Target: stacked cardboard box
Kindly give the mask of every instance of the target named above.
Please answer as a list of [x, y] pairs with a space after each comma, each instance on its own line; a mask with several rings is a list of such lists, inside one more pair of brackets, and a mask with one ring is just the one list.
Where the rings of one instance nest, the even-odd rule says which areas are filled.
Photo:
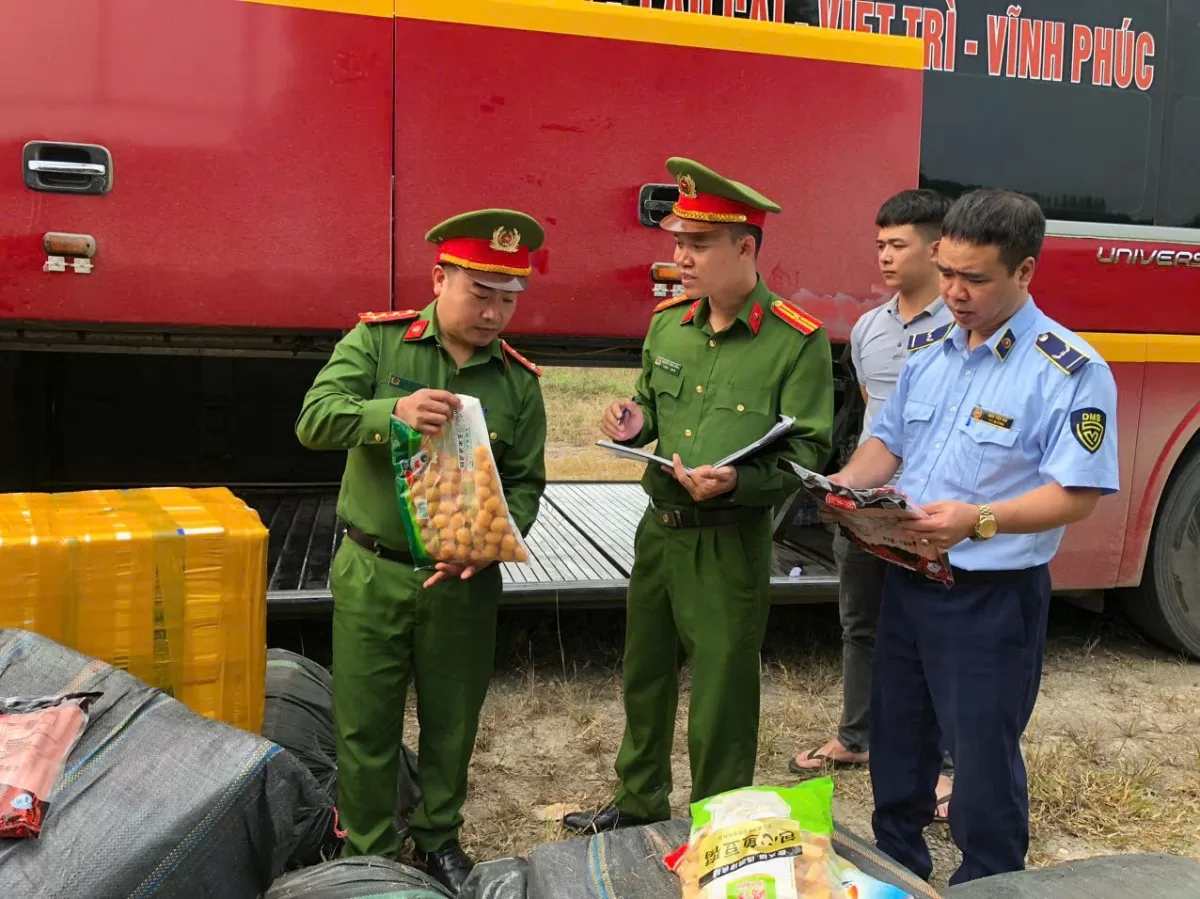
[[0, 627], [25, 628], [119, 667], [187, 704], [196, 713], [256, 732], [261, 728], [264, 708], [267, 532], [256, 513], [225, 488], [157, 488], [49, 494], [0, 494]]

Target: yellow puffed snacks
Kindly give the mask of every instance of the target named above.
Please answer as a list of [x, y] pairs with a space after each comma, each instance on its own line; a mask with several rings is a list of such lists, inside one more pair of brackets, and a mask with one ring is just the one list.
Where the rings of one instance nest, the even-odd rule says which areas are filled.
[[429, 568], [439, 561], [481, 567], [493, 562], [528, 563], [529, 552], [509, 512], [493, 453], [481, 404], [477, 398], [457, 394], [462, 405], [436, 436], [425, 436], [393, 417], [391, 449], [398, 498], [410, 551], [418, 568]]

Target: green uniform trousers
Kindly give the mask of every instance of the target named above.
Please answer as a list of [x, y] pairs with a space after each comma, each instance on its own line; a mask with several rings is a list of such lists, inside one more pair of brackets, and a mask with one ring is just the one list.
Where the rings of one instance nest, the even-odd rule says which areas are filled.
[[333, 621], [333, 698], [337, 743], [339, 819], [347, 834], [343, 856], [378, 855], [395, 858], [401, 847], [395, 823], [406, 694], [411, 676], [415, 684], [420, 732], [418, 751], [421, 800], [413, 814], [410, 829], [418, 851], [432, 852], [458, 837], [479, 716], [493, 670], [497, 608], [501, 590], [501, 570], [493, 564], [467, 581], [442, 582], [427, 590], [421, 586], [431, 573], [379, 557], [346, 538], [337, 552], [330, 575], [335, 603]]
[[623, 683], [626, 729], [615, 767], [621, 782], [614, 803], [623, 813], [654, 820], [670, 819], [671, 757], [678, 700], [679, 671], [686, 659], [691, 662], [692, 681], [688, 723], [688, 738], [693, 802], [753, 783], [756, 762], [760, 703], [760, 654], [770, 608], [771, 522], [769, 508], [758, 517], [730, 526], [672, 529], [663, 525], [648, 511], [636, 529], [635, 558], [628, 591]]

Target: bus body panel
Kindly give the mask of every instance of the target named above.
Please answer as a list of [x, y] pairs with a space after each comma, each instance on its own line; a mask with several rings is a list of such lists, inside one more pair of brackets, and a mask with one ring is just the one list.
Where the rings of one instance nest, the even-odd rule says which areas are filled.
[[[642, 339], [654, 304], [651, 264], [673, 260], [673, 236], [639, 222], [639, 192], [644, 184], [674, 184], [663, 163], [670, 156], [688, 156], [761, 190], [784, 210], [768, 217], [760, 266], [771, 288], [808, 308], [811, 298], [844, 295], [853, 306], [867, 309], [884, 294], [870, 248], [878, 199], [912, 185], [918, 173], [921, 70], [625, 40], [600, 35], [566, 34], [397, 17], [395, 292], [397, 307], [419, 307], [427, 301], [433, 250], [422, 237], [436, 221], [465, 209], [492, 206], [518, 207], [540, 219], [547, 231], [546, 246], [534, 256], [535, 277], [509, 328], [512, 337]], [[628, 19], [643, 24], [641, 12], [580, 4], [578, 30], [614, 31]], [[882, 115], [874, 101], [881, 93], [891, 99]], [[854, 166], [841, 164], [851, 147], [856, 155]]]
[[[386, 307], [389, 300], [392, 55], [391, 19], [222, 0], [75, 0], [69, 15], [51, 16], [35, 3], [8, 3], [0, 51], [0, 319], [113, 325], [303, 329], [341, 326], [361, 307]], [[22, 149], [30, 140], [98, 144], [111, 151], [113, 184], [106, 196], [33, 191], [23, 182]], [[92, 235], [97, 245], [91, 273], [44, 272], [46, 231]]]
[[1200, 429], [1200, 365], [1193, 363], [1158, 362], [1145, 365], [1135, 465], [1128, 482], [1122, 477], [1122, 488], [1130, 494], [1130, 511], [1127, 535], [1117, 582], [1121, 587], [1137, 584], [1142, 578], [1149, 541], [1163, 494], [1172, 473], [1185, 452], [1195, 452], [1197, 433]]

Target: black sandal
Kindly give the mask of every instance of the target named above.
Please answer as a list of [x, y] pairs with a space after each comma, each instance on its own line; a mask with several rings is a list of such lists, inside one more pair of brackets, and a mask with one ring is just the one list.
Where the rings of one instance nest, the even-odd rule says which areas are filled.
[[870, 762], [862, 761], [848, 761], [836, 759], [820, 752], [820, 746], [807, 754], [805, 758], [809, 760], [818, 760], [822, 762], [821, 766], [813, 768], [807, 768], [797, 764], [795, 756], [789, 759], [788, 768], [789, 772], [798, 776], [817, 775], [824, 767], [831, 766], [835, 769], [866, 767]]

